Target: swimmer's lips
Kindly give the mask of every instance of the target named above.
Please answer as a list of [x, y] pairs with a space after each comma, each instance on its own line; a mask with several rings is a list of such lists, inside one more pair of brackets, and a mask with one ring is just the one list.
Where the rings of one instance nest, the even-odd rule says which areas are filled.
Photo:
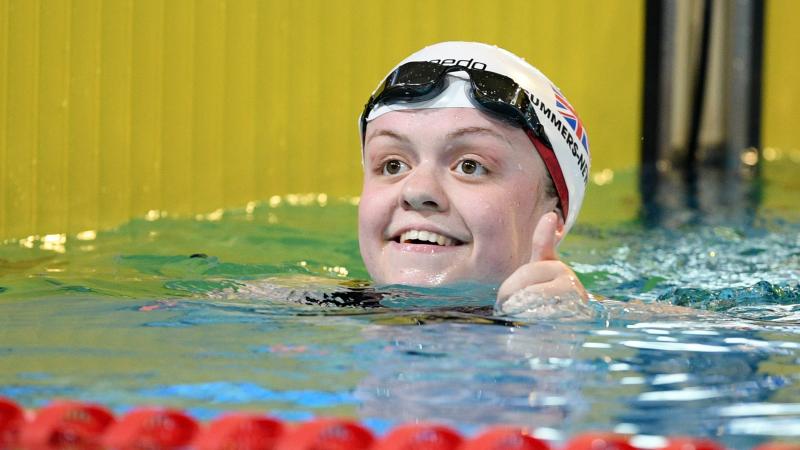
[[390, 240], [398, 244], [405, 245], [432, 247], [456, 247], [464, 244], [464, 242], [452, 237], [443, 234], [439, 232], [417, 229], [408, 229], [397, 234]]

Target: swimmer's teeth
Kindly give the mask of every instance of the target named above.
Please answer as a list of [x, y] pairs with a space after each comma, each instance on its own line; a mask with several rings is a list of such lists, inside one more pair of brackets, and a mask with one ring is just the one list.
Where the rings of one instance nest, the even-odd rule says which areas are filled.
[[441, 246], [451, 246], [455, 243], [453, 239], [428, 231], [411, 230], [401, 234], [400, 243], [405, 243], [414, 240], [425, 241], [437, 244]]

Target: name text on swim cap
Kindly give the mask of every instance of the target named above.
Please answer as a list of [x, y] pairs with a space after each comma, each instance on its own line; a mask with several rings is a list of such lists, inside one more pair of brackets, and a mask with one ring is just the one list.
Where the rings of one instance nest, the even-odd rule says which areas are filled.
[[575, 159], [578, 166], [581, 172], [584, 182], [588, 182], [588, 166], [584, 152], [580, 150], [577, 140], [573, 136], [570, 128], [560, 120], [557, 114], [549, 108], [546, 104], [533, 94], [531, 94], [533, 105], [539, 109], [542, 113], [558, 131], [570, 149], [572, 155]]

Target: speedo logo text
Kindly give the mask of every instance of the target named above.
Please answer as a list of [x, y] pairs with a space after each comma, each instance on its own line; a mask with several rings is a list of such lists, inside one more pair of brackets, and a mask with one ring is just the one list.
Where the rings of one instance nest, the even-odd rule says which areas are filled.
[[468, 59], [457, 60], [453, 59], [435, 59], [428, 61], [430, 62], [438, 64], [445, 66], [461, 66], [467, 68], [479, 70], [486, 70], [487, 66], [486, 64], [482, 62], [476, 61], [472, 58]]

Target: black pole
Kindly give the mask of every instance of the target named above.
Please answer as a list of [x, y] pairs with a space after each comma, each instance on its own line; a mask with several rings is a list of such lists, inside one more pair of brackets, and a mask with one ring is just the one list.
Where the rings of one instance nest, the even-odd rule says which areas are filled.
[[710, 0], [704, 0], [703, 5], [703, 19], [701, 32], [700, 53], [697, 64], [693, 90], [693, 96], [694, 102], [692, 110], [689, 135], [687, 139], [687, 143], [685, 163], [687, 168], [692, 168], [697, 161], [697, 152], [699, 144], [699, 136], [702, 125], [702, 115], [704, 107], [705, 88], [709, 64], [708, 57], [710, 46], [710, 35], [712, 8]]
[[760, 0], [754, 0], [753, 7], [752, 21], [753, 38], [751, 41], [751, 51], [752, 59], [750, 68], [751, 72], [750, 103], [752, 111], [748, 125], [748, 133], [750, 140], [749, 145], [755, 148], [760, 148], [761, 140], [761, 122], [762, 112], [761, 108], [763, 73], [764, 22], [766, 6], [764, 1]]
[[[696, 214], [699, 209], [697, 165], [702, 162], [698, 160], [699, 135], [702, 127], [702, 118], [705, 101], [706, 82], [709, 66], [710, 37], [712, 10], [711, 0], [703, 0], [703, 18], [701, 31], [700, 54], [697, 63], [692, 97], [694, 101], [692, 108], [690, 127], [685, 155], [683, 162], [684, 177], [687, 189], [686, 198], [687, 208], [695, 213], [693, 219], [697, 219]], [[721, 158], [716, 164], [721, 164], [724, 162]]]
[[765, 15], [767, 6], [765, 1], [759, 0], [754, 0], [752, 19], [752, 28], [751, 53], [752, 57], [751, 64], [751, 81], [749, 103], [752, 109], [747, 126], [748, 130], [749, 146], [758, 149], [759, 158], [754, 170], [753, 178], [748, 197], [748, 202], [750, 206], [750, 216], [754, 218], [762, 200], [763, 192], [762, 173], [761, 169], [763, 153], [761, 149], [761, 128], [763, 84], [763, 60], [765, 37]]
[[642, 129], [642, 142], [640, 152], [641, 163], [639, 185], [642, 198], [642, 220], [649, 225], [659, 223], [659, 209], [657, 203], [657, 198], [659, 179], [657, 164], [659, 157], [659, 147], [661, 128], [659, 124], [661, 120], [660, 114], [662, 101], [660, 88], [663, 70], [662, 65], [662, 49], [664, 5], [665, 0], [647, 0], [645, 7], [645, 30]]

